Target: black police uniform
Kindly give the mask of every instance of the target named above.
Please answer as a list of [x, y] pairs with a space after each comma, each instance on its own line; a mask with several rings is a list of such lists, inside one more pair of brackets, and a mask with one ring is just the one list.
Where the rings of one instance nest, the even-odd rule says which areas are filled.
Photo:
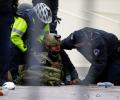
[[90, 68], [87, 75], [84, 80], [81, 81], [81, 84], [86, 85], [90, 84], [94, 84], [98, 82], [107, 81], [114, 83], [116, 85], [120, 85], [120, 65], [120, 58], [117, 51], [118, 45], [118, 38], [114, 35], [110, 33], [106, 32], [102, 30], [95, 29], [93, 28], [86, 27], [84, 28], [74, 32], [68, 36], [68, 37], [63, 40], [62, 39], [61, 47], [64, 49], [70, 49], [68, 50], [74, 49], [76, 48], [91, 64]]
[[50, 25], [50, 32], [53, 33], [57, 33], [56, 26], [57, 28], [57, 19], [58, 5], [59, 1], [57, 0], [32, 0], [33, 5], [37, 5], [36, 4], [41, 2], [45, 3], [51, 8], [52, 14], [52, 23]]
[[14, 15], [14, 6], [13, 8], [14, 4], [14, 1], [12, 0], [0, 0], [0, 81], [4, 81], [2, 82], [0, 82], [1, 84], [6, 80], [5, 76], [8, 70], [9, 62], [9, 57], [10, 59], [9, 55], [10, 51], [9, 50], [9, 46], [10, 38], [9, 40], [11, 29], [11, 25], [14, 18], [13, 13]]

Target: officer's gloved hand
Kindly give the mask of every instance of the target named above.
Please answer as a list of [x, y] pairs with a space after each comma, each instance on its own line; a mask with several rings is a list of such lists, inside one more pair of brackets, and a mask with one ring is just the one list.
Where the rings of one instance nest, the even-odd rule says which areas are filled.
[[42, 70], [42, 80], [41, 78], [43, 85], [52, 86], [59, 86], [61, 83], [61, 70], [57, 69], [58, 68], [49, 67], [45, 66]]

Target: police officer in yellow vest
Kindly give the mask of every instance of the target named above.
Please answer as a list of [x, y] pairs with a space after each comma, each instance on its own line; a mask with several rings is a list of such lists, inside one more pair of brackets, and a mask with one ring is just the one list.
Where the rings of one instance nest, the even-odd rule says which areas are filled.
[[15, 18], [15, 22], [14, 22], [11, 34], [11, 39], [12, 43], [16, 45], [22, 52], [25, 52], [27, 50], [27, 46], [24, 41], [25, 41], [25, 35], [28, 34], [29, 34], [29, 37], [27, 38], [32, 39], [28, 42], [32, 41], [30, 45], [31, 46], [36, 46], [36, 41], [40, 41], [40, 43], [42, 39], [43, 41], [44, 34], [49, 32], [49, 24], [52, 20], [51, 15], [52, 17], [52, 15], [51, 11], [49, 7], [43, 3], [40, 3], [38, 4], [34, 7], [30, 6], [32, 5], [25, 4], [21, 4], [18, 8], [17, 14], [21, 17], [19, 17]]
[[[11, 65], [9, 66], [13, 67], [11, 69], [13, 76], [13, 77], [15, 80], [18, 73], [18, 66], [19, 64], [23, 64], [25, 63], [23, 59], [25, 58], [23, 57], [27, 51], [27, 58], [25, 59], [27, 63], [27, 65], [31, 65], [31, 62], [34, 63], [33, 61], [29, 61], [32, 59], [33, 60], [31, 56], [30, 55], [32, 51], [38, 52], [36, 51], [42, 51], [43, 49], [41, 45], [40, 46], [40, 42], [42, 42], [44, 37], [44, 34], [49, 33], [49, 23], [51, 23], [52, 19], [52, 14], [50, 9], [47, 5], [43, 3], [39, 3], [35, 6], [33, 7], [32, 5], [23, 3], [24, 4], [19, 5], [18, 8], [17, 15], [18, 15], [15, 19], [12, 29], [11, 36], [12, 45], [11, 46], [12, 50], [11, 57]], [[29, 56], [28, 54], [29, 52]]]

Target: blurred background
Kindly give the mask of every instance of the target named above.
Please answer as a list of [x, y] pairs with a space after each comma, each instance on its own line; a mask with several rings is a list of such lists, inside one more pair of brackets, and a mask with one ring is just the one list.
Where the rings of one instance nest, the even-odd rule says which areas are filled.
[[[60, 24], [58, 24], [57, 28], [58, 32], [62, 37], [62, 39], [66, 37], [71, 33], [74, 31], [87, 26], [100, 29], [109, 32], [116, 34], [120, 40], [120, 0], [59, 0], [59, 6], [58, 17], [62, 18], [62, 20]], [[80, 53], [75, 50], [70, 50], [72, 51], [67, 51], [68, 54], [71, 60], [76, 67], [79, 71], [79, 76], [82, 78], [85, 76], [88, 70], [90, 65], [88, 61], [85, 59], [84, 58]], [[25, 3], [23, 2], [30, 3], [31, 3], [31, 0], [20, 0], [20, 3]]]

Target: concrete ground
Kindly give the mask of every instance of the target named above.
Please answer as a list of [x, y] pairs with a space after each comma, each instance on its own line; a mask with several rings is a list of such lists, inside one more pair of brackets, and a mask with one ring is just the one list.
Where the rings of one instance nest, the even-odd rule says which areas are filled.
[[31, 86], [27, 87], [27, 86], [25, 87], [17, 86], [15, 90], [11, 90], [7, 92], [6, 96], [2, 96], [1, 95], [0, 100], [120, 100], [120, 89], [119, 89], [120, 87], [113, 87], [107, 88], [92, 86], [66, 86], [56, 87], [52, 87], [40, 86], [42, 87], [35, 86]]

